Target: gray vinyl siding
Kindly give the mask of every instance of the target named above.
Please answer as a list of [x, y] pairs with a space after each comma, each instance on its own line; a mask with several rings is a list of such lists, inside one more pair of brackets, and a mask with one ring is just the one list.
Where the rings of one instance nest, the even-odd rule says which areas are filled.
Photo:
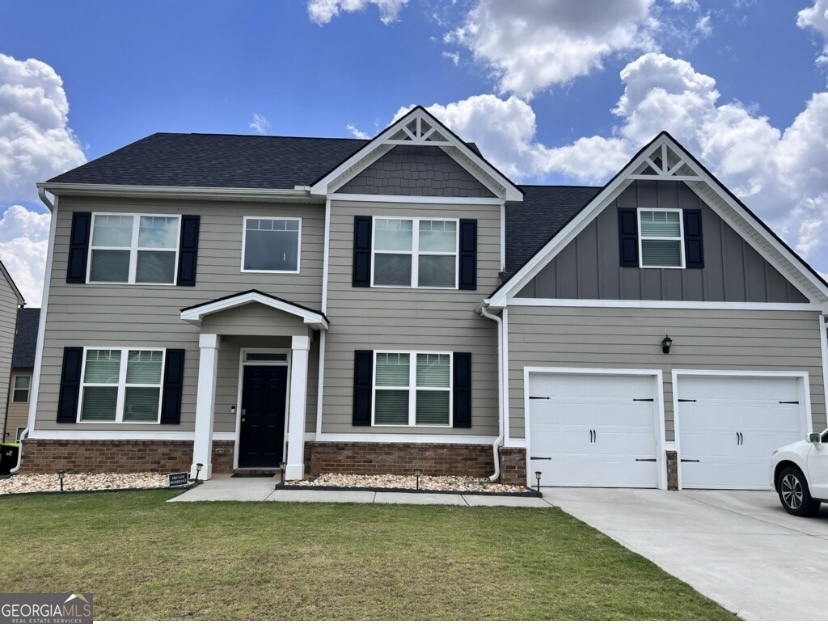
[[17, 320], [18, 300], [14, 290], [0, 271], [0, 405], [5, 413], [8, 402], [8, 393]]
[[[256, 289], [314, 309], [320, 309], [323, 258], [324, 206], [312, 204], [282, 204], [272, 203], [152, 200], [115, 200], [63, 197], [60, 201], [57, 219], [54, 255], [46, 323], [36, 426], [38, 430], [73, 430], [154, 431], [173, 432], [194, 430], [200, 328], [179, 319], [181, 309], [247, 290]], [[59, 424], [55, 423], [63, 352], [65, 346], [99, 346], [185, 349], [184, 387], [180, 425], [139, 425], [96, 423]], [[84, 284], [65, 284], [72, 211], [156, 214], [196, 214], [201, 216], [196, 287]], [[302, 218], [301, 274], [241, 273], [242, 223], [244, 216], [297, 217]], [[225, 324], [221, 329], [238, 333], [247, 329]], [[231, 314], [256, 315], [255, 310], [247, 312], [227, 311]], [[237, 384], [237, 367], [231, 383]]]
[[[631, 309], [510, 306], [508, 311], [510, 436], [519, 439], [524, 437], [524, 367], [543, 367], [661, 369], [664, 375], [664, 393], [667, 441], [674, 440], [672, 381], [672, 369], [693, 369], [759, 371], [806, 371], [809, 375], [813, 424], [816, 430], [822, 430], [826, 423], [826, 415], [819, 329], [819, 314], [815, 312], [792, 311]], [[674, 340], [670, 355], [662, 354], [661, 341], [667, 333]]]
[[262, 304], [256, 303], [246, 305], [231, 309], [205, 317], [202, 323], [202, 333], [209, 333], [223, 335], [273, 336], [307, 336], [310, 330], [301, 318], [291, 314], [270, 308]]
[[[682, 182], [662, 182], [634, 181], [521, 290], [518, 297], [534, 298], [701, 301], [802, 303], [809, 300]], [[618, 210], [625, 207], [702, 209], [704, 269], [644, 269], [620, 267], [619, 255]]]
[[[8, 409], [4, 429], [5, 441], [14, 441], [18, 427], [26, 427], [28, 422], [29, 401], [23, 402], [14, 402], [12, 393], [14, 386], [14, 380], [17, 375], [27, 375], [31, 378], [34, 372], [30, 369], [13, 369], [11, 373], [11, 380], [10, 391], [8, 399]], [[31, 391], [31, 382], [30, 384], [30, 393]]]
[[465, 197], [493, 198], [494, 194], [490, 191], [457, 162], [438, 147], [416, 146], [397, 146], [337, 190], [336, 193], [420, 196]]
[[[498, 206], [388, 204], [335, 201], [331, 204], [330, 265], [327, 314], [331, 321], [326, 343], [323, 413], [323, 433], [418, 435], [497, 435], [497, 335], [495, 323], [475, 314], [474, 310], [483, 298], [497, 287], [500, 262], [500, 212]], [[472, 352], [472, 429], [460, 429], [432, 427], [352, 427], [352, 414], [354, 351], [359, 350], [397, 350], [412, 351]], [[478, 291], [398, 288], [353, 288], [352, 282], [353, 225], [355, 216], [473, 218], [478, 220]]]

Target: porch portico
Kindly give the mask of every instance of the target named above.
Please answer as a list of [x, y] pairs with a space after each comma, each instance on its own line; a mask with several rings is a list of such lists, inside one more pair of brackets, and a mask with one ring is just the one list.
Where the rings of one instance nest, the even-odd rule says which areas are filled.
[[326, 331], [329, 323], [322, 313], [258, 291], [248, 291], [181, 310], [181, 319], [201, 327], [193, 455], [190, 476], [208, 480], [212, 475], [213, 438], [216, 427], [216, 390], [219, 383], [219, 355], [223, 344], [236, 343], [242, 338], [261, 338], [261, 346], [269, 346], [277, 338], [284, 349], [250, 348], [241, 350], [238, 380], [238, 410], [234, 409], [236, 438], [234, 466], [241, 466], [242, 442], [259, 467], [277, 468], [281, 460], [286, 462], [285, 480], [301, 479], [304, 474], [304, 441], [311, 342], [316, 331]]

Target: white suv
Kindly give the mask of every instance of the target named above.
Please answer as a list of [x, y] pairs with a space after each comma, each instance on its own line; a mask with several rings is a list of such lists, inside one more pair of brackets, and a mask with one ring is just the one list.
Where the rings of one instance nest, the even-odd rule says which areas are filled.
[[810, 433], [808, 439], [781, 447], [773, 453], [769, 468], [771, 484], [778, 493], [782, 506], [788, 513], [799, 516], [815, 516], [822, 502], [828, 503], [828, 430], [821, 433]]

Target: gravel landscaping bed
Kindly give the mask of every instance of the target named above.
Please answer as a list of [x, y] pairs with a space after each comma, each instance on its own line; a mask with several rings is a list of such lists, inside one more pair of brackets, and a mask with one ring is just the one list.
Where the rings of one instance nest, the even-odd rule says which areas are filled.
[[[417, 485], [415, 476], [405, 475], [365, 475], [335, 474], [321, 474], [312, 478], [287, 482], [283, 487], [320, 488], [348, 488], [371, 489], [414, 490]], [[523, 494], [529, 492], [528, 488], [521, 486], [515, 486], [492, 483], [485, 479], [466, 476], [424, 476], [419, 477], [419, 490], [430, 491], [451, 492], [507, 494]]]
[[[141, 473], [66, 473], [63, 480], [64, 492], [81, 491], [162, 488], [168, 486], [168, 477], [164, 474], [145, 472]], [[56, 474], [22, 474], [0, 480], [0, 495], [9, 494], [55, 492], [60, 492], [60, 480]]]

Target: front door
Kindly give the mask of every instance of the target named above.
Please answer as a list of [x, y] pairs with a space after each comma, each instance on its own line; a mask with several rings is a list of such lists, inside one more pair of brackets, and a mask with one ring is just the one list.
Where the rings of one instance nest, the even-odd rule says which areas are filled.
[[241, 415], [240, 420], [239, 448], [238, 467], [277, 467], [283, 458], [287, 371], [287, 366], [244, 366]]

